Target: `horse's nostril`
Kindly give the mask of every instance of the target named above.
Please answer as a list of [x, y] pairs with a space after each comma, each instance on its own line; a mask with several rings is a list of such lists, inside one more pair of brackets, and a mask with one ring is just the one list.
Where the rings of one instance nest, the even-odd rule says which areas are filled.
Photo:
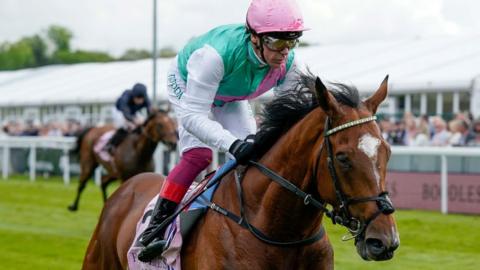
[[381, 240], [373, 238], [369, 238], [365, 240], [366, 246], [370, 254], [371, 254], [375, 256], [379, 256], [383, 254], [386, 250], [386, 248]]

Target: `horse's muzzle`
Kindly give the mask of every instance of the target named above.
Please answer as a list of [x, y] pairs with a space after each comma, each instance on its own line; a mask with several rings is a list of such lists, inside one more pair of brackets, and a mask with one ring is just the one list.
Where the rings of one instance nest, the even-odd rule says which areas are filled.
[[355, 244], [357, 249], [358, 254], [363, 258], [361, 259], [367, 260], [380, 261], [389, 260], [393, 258], [394, 252], [398, 247], [400, 242], [394, 241], [389, 245], [385, 244], [381, 239], [371, 238], [365, 239], [357, 239]]

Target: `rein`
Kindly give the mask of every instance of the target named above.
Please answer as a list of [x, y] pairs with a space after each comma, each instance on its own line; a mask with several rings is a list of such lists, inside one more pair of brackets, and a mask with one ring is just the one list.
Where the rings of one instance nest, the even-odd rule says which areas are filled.
[[[236, 179], [237, 193], [240, 203], [240, 213], [242, 218], [247, 225], [247, 227], [252, 234], [260, 240], [267, 243], [272, 245], [283, 246], [297, 246], [308, 245], [313, 243], [323, 238], [325, 231], [323, 226], [320, 227], [319, 231], [315, 234], [305, 239], [286, 242], [282, 242], [274, 240], [268, 237], [260, 231], [254, 227], [250, 225], [245, 214], [241, 184], [241, 179], [236, 172], [235, 177]], [[304, 192], [289, 181], [274, 172], [263, 165], [257, 162], [253, 161], [249, 161], [249, 164], [258, 169], [264, 174], [274, 181], [293, 193], [303, 199], [305, 205], [310, 204], [322, 210], [329, 211], [322, 204], [311, 196], [311, 195]]]
[[[381, 214], [389, 215], [395, 210], [388, 196], [388, 192], [384, 191], [377, 196], [357, 198], [348, 198], [342, 191], [334, 165], [334, 159], [332, 147], [329, 136], [345, 129], [365, 123], [376, 120], [376, 116], [369, 117], [352, 121], [332, 129], [329, 129], [330, 121], [328, 117], [326, 119], [324, 134], [324, 141], [317, 157], [316, 165], [313, 170], [313, 177], [317, 176], [319, 161], [324, 144], [328, 153], [327, 159], [329, 172], [334, 184], [337, 199], [340, 203], [339, 210], [330, 210], [325, 206], [327, 202], [322, 202], [316, 199], [310, 194], [303, 191], [286, 179], [260, 163], [250, 160], [249, 165], [256, 168], [262, 173], [277, 183], [303, 200], [305, 205], [311, 205], [323, 212], [331, 219], [333, 224], [339, 224], [347, 228], [353, 236], [345, 236], [341, 239], [344, 241], [359, 237], [365, 230], [369, 223]], [[263, 233], [248, 222], [245, 212], [241, 183], [242, 178], [235, 170], [235, 175], [237, 190], [237, 194], [240, 204], [240, 217], [210, 201], [202, 201], [211, 209], [231, 219], [243, 227], [248, 229], [256, 238], [268, 244], [280, 246], [295, 246], [308, 245], [317, 241], [323, 237], [325, 233], [323, 226], [321, 226], [319, 231], [315, 234], [307, 238], [299, 240], [283, 242], [272, 239]], [[379, 210], [364, 222], [352, 216], [349, 211], [347, 206], [357, 203], [368, 202], [375, 201]]]
[[[333, 182], [337, 199], [340, 202], [339, 211], [335, 209], [330, 210], [325, 206], [327, 202], [322, 202], [316, 199], [310, 194], [303, 191], [289, 181], [265, 166], [255, 161], [249, 160], [249, 165], [256, 168], [265, 175], [303, 200], [305, 205], [311, 205], [322, 211], [332, 220], [333, 224], [339, 224], [346, 227], [353, 236], [341, 238], [343, 241], [359, 237], [365, 230], [369, 223], [381, 214], [387, 215], [393, 213], [395, 210], [388, 196], [388, 192], [384, 191], [377, 196], [357, 198], [348, 198], [342, 191], [334, 165], [334, 161], [332, 146], [328, 137], [333, 134], [342, 130], [365, 123], [376, 120], [376, 116], [372, 116], [343, 124], [336, 128], [329, 130], [330, 123], [328, 116], [326, 119], [324, 134], [324, 141], [317, 157], [316, 165], [313, 169], [313, 177], [317, 176], [320, 156], [325, 144], [328, 154], [327, 159], [329, 171]], [[228, 166], [215, 174], [214, 179], [188, 202], [160, 224], [147, 241], [153, 240], [157, 233], [168, 224], [196, 198], [201, 198], [200, 202], [215, 211], [229, 218], [241, 226], [247, 229], [258, 239], [268, 244], [285, 247], [308, 245], [320, 240], [325, 234], [324, 226], [320, 226], [319, 232], [305, 239], [284, 242], [272, 239], [250, 224], [245, 214], [245, 208], [243, 202], [243, 194], [241, 184], [241, 177], [235, 169], [235, 177], [237, 190], [240, 206], [240, 217], [230, 211], [216, 204], [201, 197], [202, 193], [211, 187], [221, 179], [232, 169], [236, 166], [236, 162], [232, 161]], [[365, 202], [376, 201], [379, 210], [374, 214], [365, 222], [353, 217], [348, 210], [348, 205]]]
[[[283, 242], [270, 238], [254, 226], [250, 224], [245, 214], [245, 208], [243, 202], [243, 194], [241, 186], [241, 180], [244, 178], [239, 175], [238, 170], [235, 170], [235, 176], [237, 191], [237, 195], [239, 200], [240, 210], [240, 217], [230, 211], [210, 201], [202, 200], [202, 203], [209, 207], [211, 209], [231, 219], [243, 227], [247, 229], [258, 239], [268, 244], [285, 247], [300, 246], [311, 244], [321, 239], [326, 234], [322, 225], [317, 233], [305, 239]], [[297, 188], [287, 180], [276, 174], [262, 165], [253, 161], [249, 161], [250, 165], [256, 166], [260, 166], [261, 170], [266, 170], [265, 175], [270, 176], [271, 172], [273, 177], [278, 177], [282, 179], [277, 183], [282, 183], [281, 185], [292, 191], [294, 188], [297, 191], [304, 192]], [[310, 196], [306, 204], [310, 203]]]
[[[314, 169], [314, 177], [318, 171], [319, 161], [323, 145], [325, 145], [327, 150], [327, 157], [328, 169], [334, 185], [336, 197], [340, 204], [338, 210], [334, 209], [325, 214], [332, 220], [333, 224], [339, 224], [347, 228], [352, 235], [341, 237], [344, 241], [356, 238], [362, 234], [370, 223], [372, 221], [381, 214], [389, 215], [395, 211], [387, 191], [382, 191], [376, 196], [357, 198], [348, 198], [342, 190], [338, 176], [334, 166], [334, 156], [329, 136], [342, 130], [365, 123], [377, 120], [376, 116], [372, 116], [353, 121], [352, 121], [332, 129], [329, 129], [330, 125], [330, 119], [327, 117], [325, 121], [324, 136], [324, 141], [316, 162], [316, 166]], [[358, 203], [368, 202], [373, 201], [377, 202], [378, 210], [369, 218], [363, 222], [351, 215], [347, 206]]]

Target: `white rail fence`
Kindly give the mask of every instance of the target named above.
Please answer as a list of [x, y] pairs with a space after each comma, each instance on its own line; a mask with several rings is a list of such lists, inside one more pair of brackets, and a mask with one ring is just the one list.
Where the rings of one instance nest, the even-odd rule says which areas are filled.
[[70, 137], [23, 137], [17, 136], [13, 137], [8, 136], [4, 137], [0, 137], [0, 146], [2, 150], [2, 178], [7, 179], [10, 173], [10, 157], [11, 149], [14, 148], [30, 149], [28, 159], [30, 180], [34, 182], [36, 178], [37, 148], [58, 149], [63, 151], [62, 162], [63, 160], [63, 178], [66, 185], [70, 182], [70, 167], [69, 152], [75, 145], [77, 139]]
[[[2, 178], [7, 180], [9, 176], [10, 160], [10, 149], [17, 148], [29, 149], [28, 163], [30, 180], [34, 182], [36, 178], [37, 148], [57, 149], [62, 150], [63, 155], [60, 160], [63, 173], [63, 180], [67, 186], [70, 182], [71, 177], [70, 158], [69, 151], [75, 147], [76, 139], [71, 137], [0, 137], [0, 149], [2, 153]], [[440, 175], [441, 173], [441, 211], [446, 214], [448, 210], [448, 157], [480, 157], [480, 148], [454, 147], [409, 147], [393, 146], [392, 151], [393, 155], [420, 155], [439, 156], [441, 160]], [[154, 155], [155, 165], [155, 172], [162, 172], [167, 171], [173, 167], [178, 158], [178, 153], [168, 153], [160, 143]], [[218, 153], [215, 153], [212, 167], [216, 168], [219, 162]], [[98, 185], [101, 175], [101, 170], [97, 169], [95, 173], [95, 178]]]
[[[37, 149], [54, 149], [63, 151], [60, 160], [60, 167], [62, 170], [64, 184], [69, 185], [71, 178], [71, 170], [70, 151], [76, 146], [76, 138], [72, 137], [48, 137], [12, 136], [14, 137], [6, 136], [4, 137], [0, 137], [0, 149], [2, 161], [1, 165], [2, 175], [2, 179], [8, 179], [10, 172], [11, 149], [29, 149], [28, 158], [29, 177], [31, 181], [36, 181], [37, 165]], [[168, 152], [164, 146], [159, 144], [154, 155], [155, 165], [155, 172], [159, 173], [173, 168], [178, 157], [176, 152]], [[98, 168], [95, 172], [95, 182], [99, 185], [102, 172], [102, 168]], [[218, 165], [218, 159], [214, 159], [214, 166]]]

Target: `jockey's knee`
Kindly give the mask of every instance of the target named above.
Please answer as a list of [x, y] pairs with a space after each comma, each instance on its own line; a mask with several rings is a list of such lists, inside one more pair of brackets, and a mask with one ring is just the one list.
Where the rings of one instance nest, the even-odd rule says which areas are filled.
[[200, 148], [194, 148], [187, 151], [183, 153], [182, 158], [184, 160], [190, 164], [191, 165], [197, 167], [197, 168], [202, 170], [208, 167], [212, 161], [213, 155], [213, 153], [211, 149], [204, 147]]

